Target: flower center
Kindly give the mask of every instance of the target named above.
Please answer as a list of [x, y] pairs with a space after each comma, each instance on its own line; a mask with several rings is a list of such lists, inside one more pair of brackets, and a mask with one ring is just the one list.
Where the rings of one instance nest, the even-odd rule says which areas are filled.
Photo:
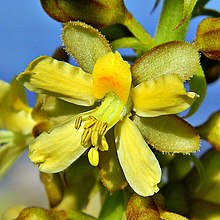
[[105, 96], [104, 100], [98, 108], [94, 111], [92, 111], [91, 115], [85, 117], [81, 116], [78, 117], [75, 122], [75, 129], [79, 129], [84, 121], [83, 129], [84, 129], [83, 133], [81, 137], [81, 145], [87, 148], [90, 148], [88, 153], [88, 157], [89, 161], [93, 166], [97, 166], [99, 162], [99, 155], [98, 150], [107, 151], [109, 147], [105, 137], [106, 132], [111, 128], [128, 113], [127, 107], [123, 104], [118, 96], [114, 93], [109, 93]]

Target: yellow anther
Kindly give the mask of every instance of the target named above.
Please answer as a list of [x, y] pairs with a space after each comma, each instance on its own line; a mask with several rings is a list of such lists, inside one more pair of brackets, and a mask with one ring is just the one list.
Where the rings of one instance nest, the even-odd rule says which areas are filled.
[[98, 145], [98, 141], [99, 137], [98, 130], [92, 130], [91, 138], [91, 142], [93, 146], [97, 146]]
[[99, 134], [102, 135], [104, 134], [106, 130], [108, 125], [107, 122], [102, 122], [102, 124], [99, 130]]
[[89, 116], [89, 120], [85, 123], [84, 128], [85, 129], [92, 127], [97, 121], [97, 119], [95, 117], [91, 116]]
[[92, 131], [92, 129], [90, 128], [86, 129], [85, 129], [82, 135], [81, 140], [81, 145], [85, 147], [88, 147], [88, 143], [91, 137]]
[[93, 166], [97, 166], [99, 162], [99, 153], [97, 148], [91, 147], [88, 153], [88, 159], [91, 165]]
[[102, 124], [102, 121], [96, 121], [98, 122], [94, 125], [93, 130], [95, 130], [99, 131]]
[[101, 139], [101, 144], [99, 145], [99, 149], [102, 151], [107, 151], [109, 147], [105, 137], [103, 135]]
[[78, 116], [80, 117], [76, 118], [75, 123], [75, 129], [77, 129], [77, 130], [81, 127], [82, 121], [82, 116]]

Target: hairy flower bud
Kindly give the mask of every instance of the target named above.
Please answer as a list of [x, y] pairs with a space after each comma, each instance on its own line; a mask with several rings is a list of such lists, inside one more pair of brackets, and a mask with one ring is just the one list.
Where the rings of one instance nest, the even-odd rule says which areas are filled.
[[110, 25], [117, 23], [121, 23], [123, 20], [127, 11], [124, 5], [123, 0], [85, 0], [81, 1], [75, 0], [41, 0], [42, 7], [48, 14], [50, 16], [56, 20], [62, 22], [64, 22], [80, 20], [92, 25], [97, 28], [102, 29]]

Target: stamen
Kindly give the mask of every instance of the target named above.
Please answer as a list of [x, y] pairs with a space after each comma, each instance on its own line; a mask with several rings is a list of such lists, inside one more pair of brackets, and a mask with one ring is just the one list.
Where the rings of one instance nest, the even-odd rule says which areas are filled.
[[97, 166], [99, 162], [99, 153], [97, 148], [91, 147], [88, 153], [88, 159], [91, 165], [93, 166]]
[[78, 116], [80, 117], [76, 118], [75, 123], [75, 129], [77, 129], [77, 130], [81, 127], [82, 121], [82, 116]]
[[82, 135], [81, 140], [81, 145], [85, 147], [88, 147], [88, 144], [87, 144], [89, 141], [91, 137], [92, 131], [92, 129], [90, 128], [86, 129], [85, 129]]
[[97, 146], [99, 137], [98, 130], [92, 130], [91, 138], [91, 142], [93, 146]]
[[109, 147], [105, 137], [103, 135], [101, 139], [101, 145], [100, 143], [99, 149], [102, 151], [107, 151]]
[[106, 130], [108, 125], [107, 122], [102, 122], [102, 124], [99, 130], [99, 135], [103, 135], [104, 134]]
[[97, 121], [93, 127], [92, 130], [97, 131], [99, 131], [102, 124], [102, 121]]
[[89, 120], [85, 123], [84, 128], [85, 129], [92, 127], [97, 121], [97, 119], [95, 117], [91, 116], [89, 116]]

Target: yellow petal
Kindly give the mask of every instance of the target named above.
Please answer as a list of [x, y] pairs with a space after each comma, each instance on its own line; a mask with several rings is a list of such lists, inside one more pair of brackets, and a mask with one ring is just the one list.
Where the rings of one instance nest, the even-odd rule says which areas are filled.
[[132, 91], [132, 96], [134, 105], [134, 109], [139, 116], [150, 117], [161, 116], [159, 115], [175, 114], [183, 111], [190, 107], [195, 100], [198, 96], [195, 92], [186, 92], [183, 82], [178, 75], [174, 74], [168, 74], [157, 78], [145, 81], [136, 86]]
[[25, 71], [19, 75], [17, 79], [23, 83], [26, 88], [32, 91], [39, 93], [44, 93], [48, 95], [55, 96], [66, 101], [76, 104], [81, 105], [88, 106], [93, 105], [96, 100], [93, 93], [93, 84], [92, 75], [83, 71], [81, 68], [73, 66], [65, 62], [59, 61], [47, 56], [41, 56], [30, 63]]
[[79, 129], [74, 129], [75, 121], [76, 118], [74, 118], [52, 129], [49, 133], [45, 132], [36, 138], [31, 144], [29, 148], [29, 157], [34, 164], [39, 164], [39, 170], [43, 172], [49, 173], [53, 173], [61, 171], [68, 167], [72, 163], [79, 157], [81, 156], [86, 149], [80, 145], [81, 140], [81, 136], [83, 132], [83, 126]]
[[109, 52], [109, 53], [98, 59], [94, 66], [93, 73], [94, 90], [95, 96], [98, 100], [104, 97], [106, 93], [111, 92], [112, 92], [116, 93], [124, 104], [126, 103], [130, 92], [131, 81], [131, 77], [130, 66], [127, 62], [122, 59], [121, 55], [117, 52], [114, 54], [113, 52]]
[[128, 118], [124, 118], [123, 121], [118, 123], [115, 128], [115, 132], [117, 151], [120, 163], [124, 172], [126, 178], [129, 184], [133, 189], [136, 193], [142, 196], [147, 196], [152, 195], [159, 190], [157, 186], [161, 178], [161, 170], [158, 162], [155, 156], [144, 140], [135, 124]]
[[35, 123], [31, 116], [31, 113], [32, 109], [28, 107], [24, 96], [24, 92], [21, 87], [23, 86], [15, 80], [10, 84], [9, 84], [3, 81], [0, 81], [0, 89], [1, 87], [0, 96], [0, 128], [2, 128], [16, 132], [29, 133], [30, 133]]

